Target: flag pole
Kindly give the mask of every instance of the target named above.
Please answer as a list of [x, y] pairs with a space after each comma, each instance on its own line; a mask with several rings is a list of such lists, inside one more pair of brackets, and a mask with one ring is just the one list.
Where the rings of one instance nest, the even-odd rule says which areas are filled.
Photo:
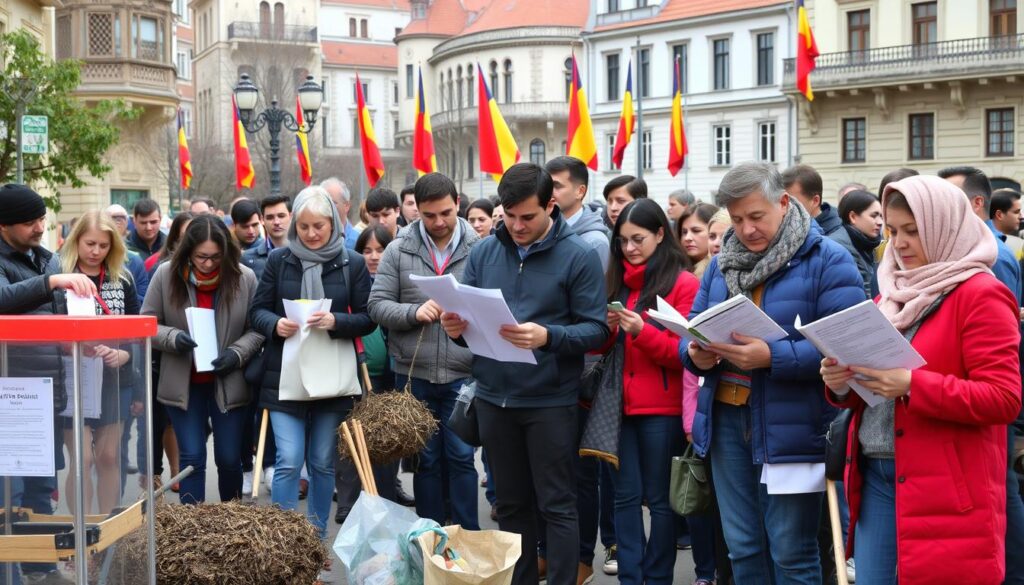
[[[677, 54], [675, 61], [679, 79], [679, 88], [682, 98], [682, 102], [683, 118], [682, 122], [683, 126], [683, 136], [687, 136], [686, 127], [688, 121], [687, 108], [688, 102], [684, 84], [684, 79], [682, 75], [681, 63], [681, 59]], [[684, 173], [684, 187], [688, 192], [689, 188], [688, 185], [689, 163], [688, 157], [684, 154], [684, 163], [683, 167]]]
[[642, 107], [643, 93], [643, 77], [640, 37], [636, 37], [636, 55], [638, 63], [636, 112], [637, 114], [637, 135], [639, 139], [637, 142], [636, 157], [636, 174], [637, 178], [643, 179], [643, 111]]

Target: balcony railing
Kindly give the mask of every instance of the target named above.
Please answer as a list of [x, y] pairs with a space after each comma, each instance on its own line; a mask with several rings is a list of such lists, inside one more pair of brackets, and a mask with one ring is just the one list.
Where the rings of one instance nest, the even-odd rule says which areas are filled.
[[[816, 66], [811, 75], [812, 86], [817, 89], [861, 85], [874, 82], [895, 81], [924, 81], [952, 76], [1024, 72], [1024, 34], [1014, 36], [990, 37], [952, 40], [925, 44], [884, 47], [862, 51], [835, 52], [820, 55], [816, 60]], [[785, 59], [784, 64], [784, 88], [795, 91], [795, 59]]]
[[317, 27], [294, 25], [279, 25], [263, 22], [249, 22], [237, 21], [229, 24], [228, 29], [228, 40], [234, 40], [238, 39], [273, 42], [302, 43], [318, 43]]
[[[520, 122], [532, 122], [565, 121], [568, 116], [568, 106], [566, 102], [534, 102], [500, 103], [499, 108], [504, 119], [509, 123]], [[468, 127], [476, 125], [478, 117], [478, 106], [457, 108], [432, 112], [431, 121], [433, 128], [445, 128], [463, 126]]]

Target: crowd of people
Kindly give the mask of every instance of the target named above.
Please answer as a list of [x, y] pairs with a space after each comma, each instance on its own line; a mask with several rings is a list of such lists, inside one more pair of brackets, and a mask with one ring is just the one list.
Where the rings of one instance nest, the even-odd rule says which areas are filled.
[[[212, 199], [195, 198], [169, 222], [155, 201], [142, 198], [130, 212], [118, 205], [82, 214], [54, 253], [42, 246], [47, 207], [30, 187], [12, 184], [0, 188], [0, 314], [66, 314], [68, 294], [95, 298], [97, 315], [152, 315], [159, 322], [154, 344], [154, 462], [138, 449], [139, 483], [161, 485], [165, 456], [172, 476], [187, 465], [195, 470], [173, 487], [183, 504], [206, 502], [207, 448], [211, 437], [220, 501], [251, 495], [254, 468], [262, 470], [273, 504], [292, 510], [305, 498], [307, 517], [325, 539], [330, 518], [343, 524], [360, 492], [355, 468], [337, 454], [337, 428], [368, 389], [347, 355], [358, 350], [375, 393], [410, 387], [441, 424], [415, 459], [374, 467], [379, 494], [440, 523], [480, 529], [479, 488], [484, 484], [491, 519], [524, 539], [513, 584], [587, 585], [598, 567], [624, 585], [672, 584], [678, 549], [692, 550], [697, 585], [832, 584], [840, 571], [862, 585], [934, 583], [952, 579], [976, 584], [1024, 583], [1024, 503], [1014, 464], [1021, 421], [1021, 194], [1011, 189], [993, 191], [983, 171], [957, 166], [930, 177], [899, 168], [882, 177], [876, 194], [863, 184], [843, 185], [834, 204], [825, 201], [820, 174], [807, 165], [736, 164], [707, 203], [685, 190], [670, 192], [666, 209], [650, 197], [644, 179], [622, 174], [605, 184], [602, 201], [591, 201], [588, 169], [580, 160], [560, 155], [543, 166], [521, 162], [504, 173], [494, 197], [469, 201], [443, 173], [428, 173], [397, 194], [384, 186], [368, 191], [352, 225], [352, 193], [335, 177], [290, 197], [238, 198], [223, 212]], [[104, 369], [100, 415], [85, 421], [86, 502], [73, 502], [70, 478], [61, 495], [69, 505], [104, 515], [119, 505], [125, 487], [131, 423], [143, 412], [140, 354], [131, 344], [93, 346], [86, 351]], [[796, 328], [870, 300], [925, 359], [920, 369], [883, 369], [823, 356]], [[495, 332], [509, 344], [534, 354], [536, 366], [473, 355], [463, 335], [470, 323], [424, 294], [412, 277], [450, 275], [466, 285], [501, 291], [517, 322]], [[770, 342], [735, 331], [731, 343], [689, 343], [648, 315], [661, 301], [693, 317], [737, 295], [747, 297], [785, 331], [785, 338]], [[580, 454], [580, 440], [592, 417], [591, 397], [581, 395], [582, 381], [613, 351], [622, 355], [617, 464]], [[338, 365], [324, 363], [329, 391], [320, 398], [295, 400], [285, 341], [306, 329], [325, 331]], [[826, 430], [843, 409], [851, 410], [842, 497], [846, 566], [834, 562], [825, 487]], [[712, 502], [705, 513], [679, 517], [670, 505], [672, 460], [690, 446], [711, 470]], [[64, 410], [70, 390], [61, 383], [68, 357], [57, 348], [11, 349], [11, 374], [54, 377], [55, 409]], [[476, 451], [447, 425], [462, 387], [474, 385], [485, 476], [477, 476]], [[197, 370], [188, 314], [193, 307], [213, 310], [218, 348], [210, 371]], [[53, 514], [56, 478], [25, 478], [13, 482], [15, 504]], [[25, 582], [62, 583], [52, 564], [21, 564]], [[331, 301], [300, 323], [289, 317], [285, 300]], [[270, 413], [263, 461], [254, 461], [262, 412]], [[852, 379], [884, 400], [872, 407], [849, 386]], [[73, 453], [57, 443], [58, 466], [70, 466]], [[401, 467], [413, 474], [412, 497], [398, 479]], [[57, 421], [69, 446], [71, 418]]]

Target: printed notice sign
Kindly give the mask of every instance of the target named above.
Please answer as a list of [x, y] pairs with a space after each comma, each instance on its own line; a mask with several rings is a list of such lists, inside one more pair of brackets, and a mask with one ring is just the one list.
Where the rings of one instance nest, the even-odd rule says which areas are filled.
[[25, 477], [46, 477], [55, 475], [55, 464], [53, 379], [49, 378], [0, 378], [0, 476]]

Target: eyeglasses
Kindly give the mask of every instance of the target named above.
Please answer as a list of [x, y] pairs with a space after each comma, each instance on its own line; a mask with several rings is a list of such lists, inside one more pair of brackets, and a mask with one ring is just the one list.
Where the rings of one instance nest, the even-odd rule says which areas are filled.
[[218, 263], [222, 260], [223, 256], [222, 254], [213, 255], [211, 256], [195, 254], [192, 258], [193, 263]]
[[644, 235], [642, 236], [638, 235], [631, 238], [619, 237], [615, 238], [619, 246], [624, 249], [631, 243], [637, 248], [641, 248], [646, 240], [650, 236]]

